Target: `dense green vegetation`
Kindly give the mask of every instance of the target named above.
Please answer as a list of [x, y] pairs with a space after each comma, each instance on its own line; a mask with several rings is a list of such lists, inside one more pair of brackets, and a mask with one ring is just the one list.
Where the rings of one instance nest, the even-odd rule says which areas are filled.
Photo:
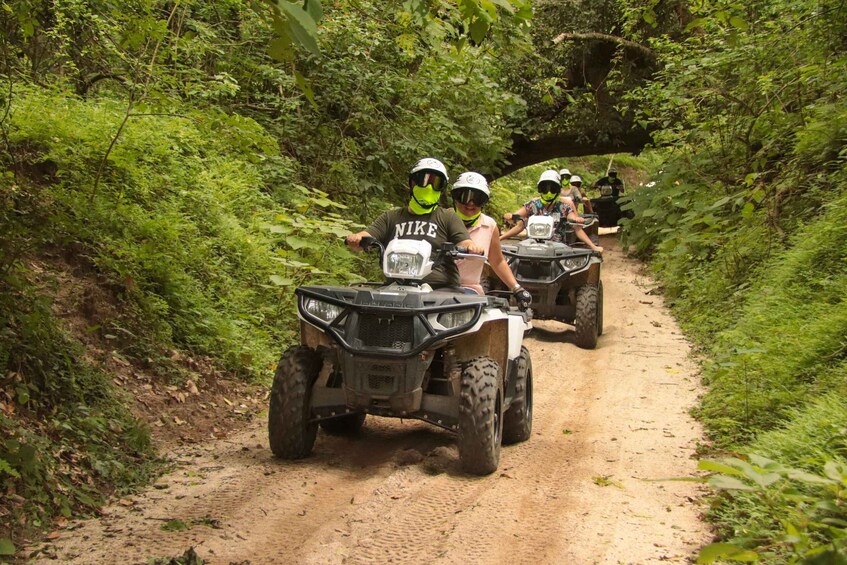
[[[512, 210], [531, 195], [539, 172], [548, 165], [565, 166], [592, 180], [607, 168], [608, 156], [574, 159], [595, 149], [641, 148], [649, 130], [658, 149], [639, 160], [616, 155], [616, 164], [635, 172], [652, 169], [654, 183], [631, 193], [636, 217], [622, 234], [635, 253], [651, 262], [686, 330], [702, 347], [708, 392], [698, 412], [716, 449], [745, 456], [704, 464], [721, 495], [712, 512], [728, 545], [713, 547], [705, 557], [753, 558], [749, 550], [772, 562], [844, 558], [847, 341], [847, 169], [847, 11], [839, 0], [656, 2], [652, 0], [534, 2], [532, 28], [529, 2], [520, 0], [265, 2], [0, 0], [0, 437], [0, 524], [15, 534], [99, 505], [105, 496], [147, 481], [159, 465], [144, 424], [135, 419], [104, 366], [114, 356], [176, 384], [187, 376], [171, 352], [210, 357], [222, 370], [260, 381], [296, 331], [291, 289], [302, 281], [349, 282], [373, 266], [343, 249], [340, 237], [404, 198], [406, 169], [417, 158], [428, 154], [445, 160], [453, 175], [465, 167], [496, 174], [498, 167], [535, 164], [493, 184], [492, 216]], [[5, 533], [0, 536], [0, 556], [9, 549]]]
[[[508, 146], [509, 124], [524, 111], [523, 100], [497, 85], [506, 58], [493, 56], [495, 46], [521, 52], [528, 47], [522, 26], [528, 15], [523, 2], [462, 2], [431, 11], [415, 1], [403, 7], [364, 2], [309, 3], [306, 13], [296, 4], [125, 2], [46, 2], [4, 0], [0, 14], [0, 146], [0, 335], [0, 484], [3, 532], [47, 525], [51, 516], [99, 506], [105, 494], [146, 481], [157, 465], [146, 426], [130, 414], [129, 401], [102, 367], [114, 357], [177, 385], [188, 377], [173, 352], [212, 358], [219, 369], [248, 378], [266, 379], [278, 353], [296, 338], [292, 288], [306, 279], [345, 283], [369, 270], [343, 248], [341, 237], [402, 196], [409, 164], [426, 153], [452, 164], [490, 168]], [[0, 554], [8, 549], [6, 534], [0, 536]]]
[[656, 140], [672, 148], [654, 186], [637, 192], [632, 204], [637, 218], [626, 226], [626, 241], [650, 259], [688, 333], [701, 344], [707, 361], [703, 373], [709, 390], [698, 413], [717, 448], [765, 456], [772, 461], [731, 459], [724, 465], [704, 463], [706, 469], [725, 472], [712, 483], [730, 494], [718, 500], [714, 513], [723, 534], [737, 545], [720, 546], [711, 555], [741, 560], [753, 556], [737, 548], [756, 549], [766, 561], [842, 562], [845, 557], [845, 468], [847, 353], [847, 166], [847, 42], [847, 12], [841, 2], [791, 2], [764, 0], [747, 4], [703, 3], [689, 26], [699, 32], [683, 43], [654, 42], [664, 64], [659, 80], [633, 95], [644, 101], [641, 119], [657, 128]]

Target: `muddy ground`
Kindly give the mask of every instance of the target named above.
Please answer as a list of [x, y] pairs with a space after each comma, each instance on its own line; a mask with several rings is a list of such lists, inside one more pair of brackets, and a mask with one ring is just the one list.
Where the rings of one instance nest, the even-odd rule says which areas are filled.
[[469, 477], [460, 471], [452, 435], [420, 422], [369, 418], [360, 438], [348, 439], [319, 435], [312, 457], [297, 462], [275, 461], [267, 447], [266, 420], [260, 417], [226, 439], [175, 448], [171, 455], [177, 467], [148, 490], [104, 509], [102, 518], [71, 524], [35, 548], [38, 563], [145, 563], [152, 558], [178, 556], [191, 547], [208, 563], [358, 563], [513, 564], [521, 563], [612, 564], [685, 563], [711, 536], [701, 518], [700, 489], [695, 483], [661, 480], [695, 474], [696, 462], [692, 457], [702, 432], [687, 413], [700, 391], [688, 345], [639, 264], [622, 256], [612, 236], [604, 236], [605, 331], [595, 351], [576, 348], [571, 326], [539, 321], [526, 341], [534, 363], [535, 393], [533, 434], [528, 442], [503, 448], [499, 471], [485, 478]]

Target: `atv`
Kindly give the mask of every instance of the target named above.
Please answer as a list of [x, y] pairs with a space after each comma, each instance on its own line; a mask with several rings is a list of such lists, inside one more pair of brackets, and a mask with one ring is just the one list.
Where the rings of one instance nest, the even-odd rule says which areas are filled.
[[[603, 330], [603, 287], [601, 279], [602, 256], [593, 250], [553, 240], [566, 238], [567, 225], [557, 215], [549, 216], [531, 216], [526, 223], [527, 238], [516, 242], [507, 240], [502, 243], [502, 251], [513, 272], [518, 283], [532, 295], [533, 317], [537, 319], [551, 319], [574, 325], [576, 334], [575, 343], [581, 348], [594, 349]], [[503, 290], [503, 285], [496, 276], [488, 276], [487, 285], [492, 291]], [[597, 218], [593, 218], [584, 226], [590, 228]]]
[[627, 218], [632, 219], [634, 216], [632, 210], [622, 210], [621, 208], [623, 203], [628, 201], [626, 198], [622, 201], [618, 191], [611, 185], [602, 185], [599, 187], [600, 193], [600, 197], [591, 199], [592, 208], [599, 218], [599, 227], [614, 227], [618, 225], [621, 218]]
[[456, 433], [461, 468], [472, 474], [490, 474], [498, 468], [501, 444], [525, 441], [530, 437], [532, 425], [532, 367], [529, 351], [521, 345], [524, 333], [532, 327], [527, 313], [511, 307], [503, 298], [464, 294], [456, 290], [434, 290], [422, 281], [436, 262], [458, 258], [485, 259], [448, 243], [433, 254], [429, 242], [397, 239], [384, 246], [368, 236], [360, 244], [365, 251], [377, 249], [387, 282], [348, 286], [310, 286], [296, 288], [300, 326], [300, 344], [285, 351], [277, 367], [270, 397], [268, 430], [270, 447], [275, 456], [289, 460], [306, 457], [313, 449], [319, 427], [332, 435], [354, 435], [361, 429], [367, 415], [418, 419]]

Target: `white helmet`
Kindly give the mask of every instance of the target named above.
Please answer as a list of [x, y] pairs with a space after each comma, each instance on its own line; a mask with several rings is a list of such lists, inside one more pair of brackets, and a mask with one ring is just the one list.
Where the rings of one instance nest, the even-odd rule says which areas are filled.
[[556, 184], [561, 188], [561, 178], [559, 174], [556, 170], [545, 170], [540, 176], [536, 186], [540, 187], [543, 182], [548, 181], [552, 181]]
[[486, 203], [490, 198], [490, 190], [487, 181], [483, 175], [475, 172], [464, 172], [458, 176], [452, 187], [451, 194], [454, 199], [458, 199], [461, 189], [470, 189], [478, 191], [484, 194]]
[[422, 158], [410, 169], [410, 175], [419, 171], [428, 170], [438, 172], [444, 175], [445, 182], [449, 180], [446, 167], [440, 160], [433, 158]]
[[562, 168], [564, 169], [559, 170], [559, 174], [562, 179], [569, 179], [572, 175], [572, 173], [566, 168]]
[[577, 183], [577, 182], [581, 183], [582, 181], [581, 177], [577, 175], [573, 175], [570, 179], [570, 184]]
[[465, 172], [460, 174], [453, 185], [453, 191], [462, 188], [471, 188], [482, 192], [490, 197], [490, 190], [487, 182], [484, 176], [475, 172]]

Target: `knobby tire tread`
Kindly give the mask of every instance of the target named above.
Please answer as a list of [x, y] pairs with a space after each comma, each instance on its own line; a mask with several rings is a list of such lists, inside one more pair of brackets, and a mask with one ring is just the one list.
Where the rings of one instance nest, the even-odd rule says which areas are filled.
[[478, 357], [466, 363], [462, 371], [459, 410], [458, 446], [461, 465], [466, 472], [479, 475], [489, 474], [495, 471], [499, 464], [500, 448], [502, 436], [502, 390], [500, 384], [498, 364], [490, 357]]
[[510, 444], [525, 441], [531, 436], [532, 426], [532, 363], [528, 349], [522, 345], [520, 355], [517, 360], [518, 366], [515, 390], [515, 397], [503, 417], [503, 444]]
[[317, 424], [310, 422], [310, 405], [311, 387], [321, 367], [321, 360], [318, 354], [310, 348], [302, 346], [296, 346], [288, 349], [282, 356], [277, 367], [270, 396], [268, 427], [270, 447], [275, 456], [286, 459], [299, 459], [307, 456], [311, 453], [317, 434]]

